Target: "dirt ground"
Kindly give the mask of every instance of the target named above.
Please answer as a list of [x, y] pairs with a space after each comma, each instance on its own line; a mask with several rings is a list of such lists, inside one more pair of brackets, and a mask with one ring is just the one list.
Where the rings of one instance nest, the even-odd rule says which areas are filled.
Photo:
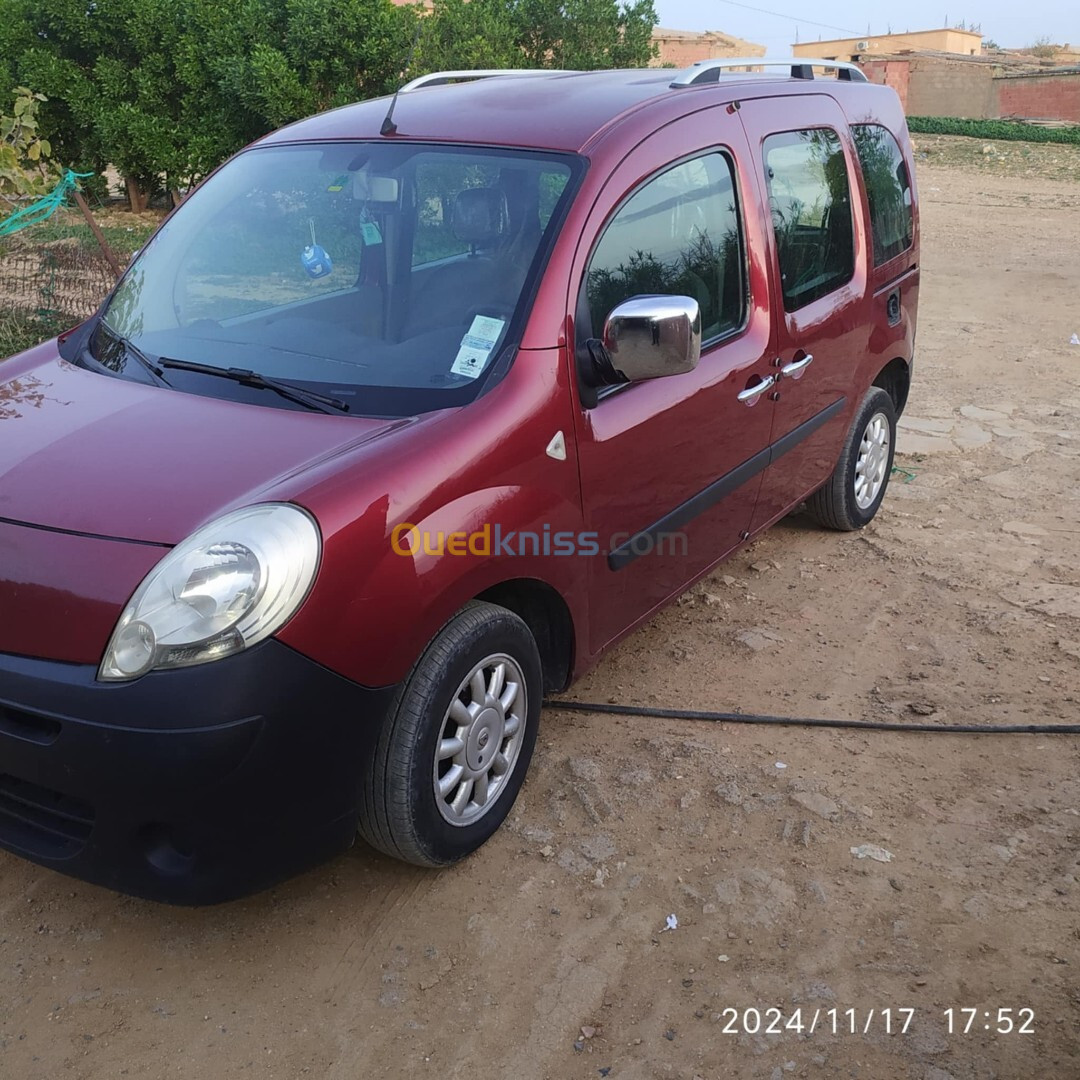
[[[6, 1078], [257, 1077], [621, 1080], [813, 1077], [923, 1080], [1080, 1077], [1080, 742], [1076, 737], [849, 732], [591, 717], [547, 710], [530, 778], [506, 828], [477, 856], [442, 874], [404, 867], [360, 849], [262, 896], [210, 910], [171, 909], [113, 895], [0, 854], [0, 1075]], [[1068, 343], [1080, 329], [1080, 184], [923, 163], [920, 175], [924, 229], [924, 278], [916, 376], [892, 486], [879, 518], [862, 535], [827, 534], [792, 516], [622, 645], [570, 694], [577, 698], [805, 716], [1008, 723], [1080, 721], [1080, 347]], [[1034, 1009], [1034, 1034], [991, 1034], [998, 1009]], [[979, 1010], [968, 1035], [947, 1032], [946, 1008]], [[887, 848], [892, 862], [853, 858], [852, 846]], [[779, 1034], [750, 1033], [756, 1008], [768, 1025], [780, 1009]]]

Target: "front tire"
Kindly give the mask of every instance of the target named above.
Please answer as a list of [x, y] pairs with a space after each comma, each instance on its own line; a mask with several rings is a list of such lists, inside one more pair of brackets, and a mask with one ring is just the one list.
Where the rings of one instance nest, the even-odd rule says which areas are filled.
[[854, 531], [862, 528], [874, 518], [882, 502], [892, 469], [896, 442], [896, 410], [891, 396], [880, 387], [871, 387], [864, 397], [849, 428], [839, 459], [832, 475], [825, 485], [807, 500], [807, 512], [822, 526], [841, 531]]
[[373, 756], [364, 768], [359, 833], [374, 848], [409, 863], [432, 867], [450, 865], [478, 849], [498, 829], [516, 799], [532, 756], [541, 708], [542, 678], [539, 651], [529, 627], [513, 612], [489, 603], [473, 602], [452, 619], [429, 644], [391, 704]]

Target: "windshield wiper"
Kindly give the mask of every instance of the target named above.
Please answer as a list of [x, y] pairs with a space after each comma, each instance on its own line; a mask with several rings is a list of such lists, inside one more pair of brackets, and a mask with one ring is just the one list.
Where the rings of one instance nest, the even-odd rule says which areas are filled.
[[349, 404], [339, 399], [268, 377], [247, 369], [220, 367], [164, 357], [160, 357], [159, 362], [161, 368], [184, 370], [229, 379], [242, 385], [274, 391], [282, 397], [315, 410], [333, 413], [349, 412]]
[[[147, 371], [154, 377], [155, 381], [161, 385], [172, 386], [165, 377], [162, 368], [156, 363], [131, 341], [112, 330], [106, 323], [102, 322], [102, 326], [108, 333], [124, 350], [126, 354], [131, 356]], [[110, 366], [97, 358], [90, 354], [96, 362], [106, 367]]]

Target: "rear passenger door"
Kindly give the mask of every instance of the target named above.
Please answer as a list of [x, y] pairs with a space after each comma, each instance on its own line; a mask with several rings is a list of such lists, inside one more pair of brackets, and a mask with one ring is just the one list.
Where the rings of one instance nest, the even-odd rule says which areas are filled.
[[754, 531], [773, 522], [827, 480], [837, 460], [846, 429], [864, 388], [856, 385], [861, 359], [870, 348], [870, 314], [867, 273], [867, 240], [852, 143], [845, 115], [830, 96], [810, 94], [745, 102], [740, 110], [765, 193], [770, 272], [775, 286], [778, 351], [774, 363], [772, 459], [763, 480], [754, 519]]

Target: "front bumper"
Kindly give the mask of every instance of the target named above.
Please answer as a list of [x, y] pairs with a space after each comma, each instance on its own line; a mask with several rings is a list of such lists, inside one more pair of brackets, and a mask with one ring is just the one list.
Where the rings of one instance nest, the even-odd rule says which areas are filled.
[[271, 639], [231, 658], [185, 669], [151, 673], [131, 683], [97, 683], [95, 667], [0, 654], [0, 846], [42, 865], [127, 893], [172, 903], [197, 904], [221, 902], [261, 889], [348, 848], [355, 836], [361, 763], [371, 750], [395, 688], [365, 689]]

